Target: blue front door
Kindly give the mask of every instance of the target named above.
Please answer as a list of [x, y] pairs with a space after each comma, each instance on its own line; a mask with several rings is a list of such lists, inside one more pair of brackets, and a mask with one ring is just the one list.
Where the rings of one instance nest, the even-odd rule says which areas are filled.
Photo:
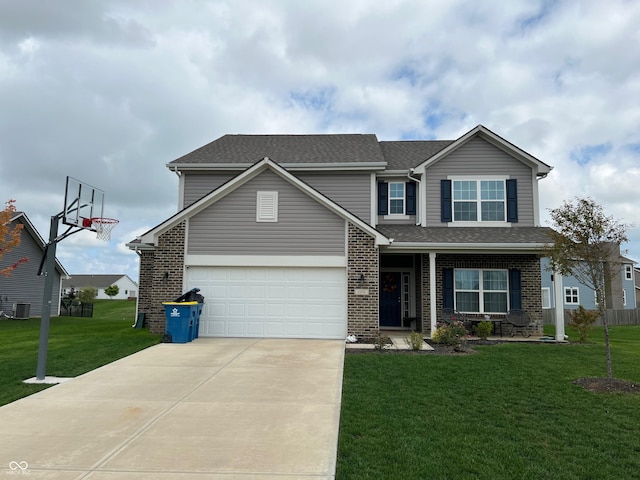
[[382, 272], [380, 280], [380, 327], [401, 327], [401, 295], [402, 291], [401, 284], [401, 272]]

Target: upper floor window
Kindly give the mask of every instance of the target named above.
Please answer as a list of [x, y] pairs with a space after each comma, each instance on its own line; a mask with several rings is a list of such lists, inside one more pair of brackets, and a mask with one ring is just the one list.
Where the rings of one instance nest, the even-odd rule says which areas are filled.
[[481, 221], [485, 222], [490, 221], [504, 222], [506, 209], [505, 202], [505, 182], [501, 180], [455, 180], [453, 183], [453, 221], [470, 221], [474, 222]]
[[579, 289], [576, 287], [565, 287], [564, 291], [565, 297], [565, 304], [576, 305], [580, 304], [579, 303]]
[[441, 222], [496, 222], [500, 223], [509, 222], [514, 223], [518, 221], [517, 194], [517, 183], [515, 179], [497, 179], [485, 178], [475, 179], [454, 178], [441, 181]]
[[633, 280], [633, 269], [632, 265], [625, 265], [625, 276], [626, 280]]
[[389, 183], [389, 206], [388, 211], [390, 215], [405, 215], [405, 182], [401, 183]]
[[378, 215], [392, 215], [397, 216], [412, 215], [416, 215], [416, 201], [417, 191], [415, 182], [386, 182], [382, 181], [378, 183]]

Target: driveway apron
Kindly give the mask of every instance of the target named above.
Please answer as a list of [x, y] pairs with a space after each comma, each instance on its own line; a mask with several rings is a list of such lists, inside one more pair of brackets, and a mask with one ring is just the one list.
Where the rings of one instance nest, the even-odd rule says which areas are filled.
[[0, 475], [29, 474], [29, 478], [110, 480], [157, 479], [333, 479], [335, 474], [344, 353], [344, 341], [321, 340], [200, 338], [188, 344], [160, 344], [0, 408]]

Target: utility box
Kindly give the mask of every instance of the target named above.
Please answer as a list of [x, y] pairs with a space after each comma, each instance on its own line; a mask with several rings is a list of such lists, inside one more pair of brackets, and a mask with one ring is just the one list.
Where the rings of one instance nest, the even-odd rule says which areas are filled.
[[17, 319], [29, 319], [30, 317], [30, 304], [28, 303], [16, 303], [14, 306], [14, 318]]

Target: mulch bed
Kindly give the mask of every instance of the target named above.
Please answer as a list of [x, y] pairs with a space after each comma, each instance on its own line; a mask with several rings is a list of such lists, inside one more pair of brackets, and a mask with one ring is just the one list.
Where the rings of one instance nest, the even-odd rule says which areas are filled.
[[619, 379], [599, 378], [581, 378], [574, 381], [573, 384], [580, 386], [589, 391], [599, 393], [613, 393], [636, 394], [640, 393], [640, 385], [636, 383]]
[[[466, 342], [465, 346], [458, 348], [434, 343], [430, 340], [426, 340], [424, 341], [434, 349], [432, 350], [403, 350], [386, 348], [380, 351], [382, 353], [412, 355], [435, 355], [465, 355], [477, 353], [473, 348], [474, 346], [483, 345], [496, 345], [504, 342], [497, 340], [474, 340]], [[362, 349], [357, 348], [356, 344], [352, 344], [351, 348], [345, 350], [347, 354], [355, 354], [368, 353], [376, 350], [362, 348]]]

